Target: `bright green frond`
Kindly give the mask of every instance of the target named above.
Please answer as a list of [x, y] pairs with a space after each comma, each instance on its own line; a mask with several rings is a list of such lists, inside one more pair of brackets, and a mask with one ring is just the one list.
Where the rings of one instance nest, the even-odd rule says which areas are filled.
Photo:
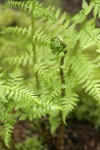
[[11, 64], [11, 65], [15, 65], [20, 66], [20, 65], [25, 66], [27, 63], [30, 67], [33, 63], [33, 58], [32, 54], [33, 56], [32, 52], [30, 55], [27, 51], [26, 53], [20, 56], [21, 55], [17, 56], [14, 56], [6, 58], [3, 60], [5, 61]]
[[[44, 33], [45, 32], [40, 29], [39, 29], [37, 30], [36, 30], [34, 35], [33, 36], [33, 42], [35, 42], [39, 45], [37, 46], [49, 46], [50, 44], [50, 40], [46, 34]], [[29, 38], [31, 40], [32, 37], [31, 32], [32, 32], [31, 28], [26, 29], [28, 28], [14, 27], [9, 27], [4, 30], [5, 34], [8, 33], [9, 34], [13, 34], [21, 36], [25, 36]]]
[[74, 109], [77, 104], [77, 101], [80, 101], [78, 99], [78, 95], [77, 94], [70, 91], [67, 91], [67, 93], [65, 97], [61, 99], [62, 103], [61, 101], [62, 107], [62, 115], [63, 121], [66, 125], [66, 118], [70, 112]]
[[83, 84], [83, 86], [81, 87], [85, 88], [85, 91], [89, 93], [91, 95], [97, 100], [100, 102], [100, 80], [96, 80], [95, 78], [95, 74], [94, 76], [96, 66], [90, 61], [88, 60], [86, 56], [79, 54], [75, 55], [77, 56], [73, 56], [72, 67], [73, 70], [75, 74], [76, 78], [76, 80], [78, 79], [79, 84]]

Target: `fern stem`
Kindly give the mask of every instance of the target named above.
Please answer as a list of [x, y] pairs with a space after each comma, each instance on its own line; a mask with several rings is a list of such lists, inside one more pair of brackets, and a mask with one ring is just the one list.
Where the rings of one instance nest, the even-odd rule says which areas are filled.
[[[65, 85], [64, 72], [63, 68], [64, 62], [64, 60], [66, 52], [65, 52], [63, 56], [61, 56], [60, 63], [60, 78], [62, 86]], [[65, 95], [65, 88], [62, 87], [61, 90], [61, 97], [63, 98]]]
[[[31, 18], [32, 22], [31, 25], [32, 23], [32, 45], [33, 55], [33, 59], [34, 65], [35, 65], [37, 61], [36, 50], [35, 42], [33, 38], [33, 36], [35, 33], [35, 20], [34, 13], [33, 13], [35, 9], [35, 0], [33, 0], [32, 3], [32, 11], [33, 9], [32, 14], [32, 20]], [[39, 81], [38, 72], [36, 72], [35, 74], [36, 84], [38, 90], [40, 87]]]
[[[64, 61], [66, 53], [66, 50], [62, 56], [61, 55], [60, 64], [60, 78], [62, 86], [61, 90], [61, 98], [63, 98], [64, 97], [66, 93], [65, 92], [65, 87], [64, 89], [63, 85], [65, 85], [65, 79], [63, 65], [64, 65]], [[61, 121], [61, 123], [59, 127], [59, 131], [58, 142], [57, 150], [64, 150], [64, 126], [63, 121]], [[61, 120], [62, 120], [62, 116], [61, 115]]]

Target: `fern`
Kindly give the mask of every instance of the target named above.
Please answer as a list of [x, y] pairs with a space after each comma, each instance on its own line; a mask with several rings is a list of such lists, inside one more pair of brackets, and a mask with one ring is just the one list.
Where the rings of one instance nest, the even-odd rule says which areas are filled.
[[26, 66], [26, 64], [29, 64], [30, 67], [33, 63], [33, 58], [32, 53], [30, 54], [27, 52], [21, 56], [15, 56], [9, 57], [4, 59], [5, 62], [7, 62], [12, 65], [17, 65], [18, 66], [23, 65], [21, 66]]
[[100, 80], [96, 80], [94, 77], [94, 73], [95, 65], [91, 63], [93, 62], [87, 60], [87, 58], [83, 55], [78, 55], [74, 56], [74, 57], [72, 65], [72, 69], [73, 69], [75, 73], [77, 78], [78, 78], [79, 83], [83, 83], [84, 85], [81, 87], [86, 89], [84, 90], [89, 93], [91, 95], [97, 100], [100, 101], [100, 90], [99, 86]]
[[[7, 64], [8, 63], [12, 64], [11, 69], [12, 71], [14, 66], [16, 68], [13, 72], [6, 76], [6, 80], [4, 80], [5, 77], [1, 72], [0, 77], [0, 107], [2, 111], [0, 119], [4, 126], [5, 130], [5, 138], [4, 140], [7, 147], [10, 147], [11, 135], [15, 124], [17, 120], [24, 120], [28, 119], [32, 122], [37, 122], [41, 129], [41, 121], [45, 116], [48, 118], [47, 127], [52, 134], [54, 136], [58, 128], [58, 134], [60, 134], [60, 127], [63, 127], [66, 122], [69, 115], [75, 108], [79, 99], [78, 94], [79, 96], [80, 89], [84, 90], [90, 95], [98, 102], [100, 102], [100, 80], [98, 76], [96, 76], [96, 72], [100, 66], [99, 62], [100, 58], [97, 53], [100, 49], [100, 29], [96, 27], [96, 19], [100, 17], [100, 4], [99, 0], [91, 0], [89, 4], [84, 0], [83, 0], [82, 9], [80, 12], [71, 18], [65, 13], [61, 14], [60, 10], [54, 10], [56, 9], [51, 7], [45, 8], [36, 0], [28, 2], [21, 2], [9, 0], [7, 2], [7, 6], [24, 11], [31, 17], [31, 22], [30, 26], [22, 28], [18, 26], [16, 27], [7, 27], [2, 31], [3, 35], [1, 36], [8, 35], [17, 37], [25, 38], [27, 42], [26, 45], [26, 49], [22, 49], [18, 56], [14, 55], [4, 59], [3, 63]], [[93, 10], [93, 18], [88, 21], [88, 16]], [[62, 135], [60, 141], [64, 139], [64, 128], [62, 130]], [[91, 58], [91, 54], [92, 53], [95, 53], [95, 57]], [[92, 46], [96, 48], [92, 51]], [[88, 49], [91, 49], [91, 53], [88, 51]], [[7, 68], [7, 75], [9, 71]], [[44, 142], [46, 139], [44, 136]], [[59, 137], [56, 139], [59, 140]]]
[[100, 56], [99, 56], [94, 60], [94, 64], [97, 66], [95, 67], [100, 67]]
[[16, 1], [9, 0], [7, 3], [8, 6], [15, 8], [20, 9], [29, 13], [29, 14], [33, 12], [35, 17], [38, 18], [50, 19], [54, 20], [55, 19], [54, 10], [55, 9], [49, 8], [44, 9], [42, 5], [43, 4], [41, 4], [36, 1], [35, 2], [35, 10], [32, 10], [32, 3], [28, 2], [24, 2], [24, 3]]
[[[47, 38], [43, 31], [41, 31], [40, 29], [36, 31], [34, 36], [33, 37], [33, 43], [34, 41], [38, 43], [37, 44], [41, 46], [41, 45], [44, 46], [46, 45], [47, 47], [50, 43], [50, 41], [48, 37]], [[15, 27], [9, 27], [5, 29], [5, 33], [9, 33], [7, 34], [14, 33], [12, 34], [16, 33], [15, 34], [28, 37], [28, 38], [31, 37], [31, 29], [29, 28], [30, 29]]]
[[100, 8], [100, 4], [99, 0], [92, 0], [94, 1], [91, 0], [89, 4], [84, 0], [83, 1], [82, 7], [83, 9], [78, 13], [80, 14], [75, 15], [72, 19], [72, 21], [76, 24], [84, 21], [90, 12], [93, 10], [93, 14], [95, 19], [97, 15], [98, 13], [98, 19], [100, 17], [99, 14], [100, 9], [98, 8]]
[[67, 93], [66, 97], [63, 98], [61, 104], [62, 102], [62, 109], [63, 107], [62, 114], [63, 121], [66, 125], [66, 116], [68, 116], [68, 115], [75, 107], [78, 100], [78, 95], [77, 94], [70, 91], [68, 91], [68, 95]]

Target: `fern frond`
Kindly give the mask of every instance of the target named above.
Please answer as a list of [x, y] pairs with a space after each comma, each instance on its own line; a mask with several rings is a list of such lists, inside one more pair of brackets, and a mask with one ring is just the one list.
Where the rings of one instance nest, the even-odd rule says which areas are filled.
[[[87, 35], [91, 40], [90, 44], [91, 42], [92, 44], [94, 39], [94, 45], [97, 45], [98, 49], [100, 48], [100, 41], [99, 43], [100, 39], [100, 29], [96, 28], [95, 27], [95, 21], [96, 20], [92, 19], [88, 21], [84, 27], [83, 31], [84, 30], [85, 31]], [[88, 40], [89, 40], [89, 39], [88, 38]]]
[[95, 21], [96, 20], [92, 19], [88, 21], [82, 30], [78, 33], [78, 37], [80, 42], [80, 47], [81, 49], [85, 49], [91, 46], [96, 45], [98, 48], [99, 50], [100, 46], [100, 41], [99, 43], [100, 38], [99, 35], [100, 37], [100, 29], [96, 28], [95, 27]]
[[47, 94], [49, 95], [45, 97], [45, 95], [42, 99], [42, 102], [43, 106], [48, 113], [50, 110], [53, 111], [61, 111], [62, 109], [60, 105], [56, 104], [56, 100], [60, 93], [60, 90], [56, 90], [50, 94]]
[[72, 18], [72, 21], [76, 24], [83, 22], [86, 18], [89, 13], [90, 13], [94, 6], [94, 2], [91, 1], [89, 5], [87, 3], [85, 0], [83, 0], [82, 8], [83, 8], [81, 11]]
[[4, 140], [5, 144], [9, 149], [10, 147], [10, 145], [12, 136], [11, 135], [13, 131], [14, 127], [14, 126], [8, 123], [7, 122], [4, 126], [5, 130], [4, 131]]
[[93, 13], [95, 19], [97, 17], [100, 18], [100, 1], [98, 0], [94, 0], [95, 5], [94, 6]]
[[50, 34], [51, 38], [53, 38], [59, 35], [63, 36], [66, 35], [67, 28], [69, 27], [70, 22], [70, 18], [67, 13], [63, 13], [62, 15], [58, 14], [60, 13], [59, 9], [56, 11], [55, 12], [56, 20], [52, 22], [51, 20], [48, 20], [45, 25], [45, 28], [47, 28], [46, 31], [47, 32]]
[[5, 85], [5, 80], [1, 79], [3, 78], [3, 73], [0, 73], [0, 102], [7, 102], [7, 101], [3, 88], [4, 83]]
[[[34, 36], [33, 37], [33, 41], [35, 42], [40, 46], [50, 46], [50, 38], [48, 38], [48, 37], [41, 28], [39, 29], [37, 29]], [[31, 33], [31, 30], [30, 31]]]
[[47, 101], [44, 105], [46, 108], [46, 112], [47, 110], [49, 114], [49, 111], [61, 111], [62, 110], [61, 106], [58, 105], [53, 103], [54, 102]]
[[78, 95], [77, 94], [70, 91], [67, 91], [67, 93], [65, 97], [61, 99], [62, 109], [62, 115], [63, 121], [66, 125], [66, 118], [70, 112], [74, 109], [77, 104], [77, 101], [80, 101], [78, 99]]
[[29, 6], [29, 4], [25, 2], [21, 2], [10, 0], [8, 0], [6, 4], [6, 6], [7, 6], [18, 9], [23, 10], [26, 12], [26, 10], [29, 14], [32, 10], [31, 6]]
[[37, 1], [35, 1], [35, 8], [34, 6], [35, 10], [32, 10], [32, 3], [30, 2], [21, 2], [10, 0], [8, 0], [7, 4], [5, 5], [7, 5], [14, 8], [22, 10], [30, 14], [33, 12], [35, 18], [48, 19], [55, 20], [55, 17], [54, 8], [48, 7], [49, 8], [45, 8], [41, 5], [43, 4], [41, 4]]
[[46, 79], [43, 81], [48, 82], [50, 83], [50, 80], [54, 77], [59, 74], [59, 69], [58, 68], [54, 70], [52, 70], [48, 73], [43, 74], [43, 78]]
[[9, 98], [7, 99], [14, 98], [15, 101], [19, 101], [24, 100], [25, 103], [30, 103], [28, 104], [35, 103], [38, 105], [40, 105], [40, 103], [36, 95], [32, 94], [34, 93], [29, 90], [24, 88], [25, 87], [11, 86], [13, 87], [8, 86], [4, 86], [5, 95], [9, 96], [7, 97]]
[[7, 32], [9, 34], [13, 34], [25, 36], [26, 34], [26, 36], [30, 36], [29, 33], [28, 29], [25, 27], [24, 28], [16, 26], [17, 27], [9, 27], [4, 30], [4, 31], [7, 35]]
[[99, 87], [100, 80], [95, 79], [94, 76], [94, 71], [96, 67], [95, 66], [92, 62], [88, 60], [86, 56], [79, 54], [77, 54], [77, 55], [73, 57], [72, 66], [72, 68], [75, 74], [77, 79], [78, 79], [79, 84], [83, 84], [83, 86], [81, 87], [85, 88], [85, 92], [86, 92], [90, 93], [88, 94], [92, 96], [97, 100], [100, 101], [100, 85]]
[[[53, 64], [52, 63], [50, 67], [50, 65], [48, 66], [47, 61], [46, 62], [42, 62], [35, 64], [35, 69], [34, 67], [35, 72], [38, 72], [39, 76], [42, 78], [43, 82], [46, 82], [50, 83], [50, 81], [55, 75], [59, 74], [59, 68], [55, 67], [56, 68], [53, 68]], [[48, 71], [48, 67], [51, 69], [49, 70]], [[49, 60], [49, 62], [50, 62], [50, 61]]]
[[26, 66], [24, 65], [29, 64], [30, 67], [33, 63], [33, 59], [32, 52], [30, 55], [27, 51], [26, 53], [20, 56], [15, 56], [9, 57], [4, 59], [4, 61], [10, 63], [12, 65], [14, 65], [21, 66], [19, 65]]
[[43, 19], [54, 21], [56, 20], [55, 15], [54, 8], [51, 7], [45, 8], [42, 6], [43, 5], [38, 2], [36, 2], [35, 7], [35, 9], [33, 13], [34, 13], [34, 17], [38, 18]]
[[[34, 35], [33, 36], [33, 41], [35, 42], [40, 46], [49, 46], [50, 44], [50, 40], [44, 32], [40, 29], [36, 30]], [[25, 37], [31, 38], [31, 28], [26, 29], [28, 28], [14, 27], [9, 27], [4, 30], [5, 34], [7, 33], [10, 34], [14, 34], [22, 36], [27, 36]]]
[[31, 105], [33, 104], [25, 106], [24, 102], [22, 108], [20, 105], [19, 107], [19, 103], [17, 106], [19, 110], [20, 107], [22, 111], [21, 110], [21, 115], [19, 112], [20, 119], [23, 120], [27, 118], [28, 118], [32, 121], [34, 119], [40, 118], [39, 119], [44, 116], [48, 115], [50, 112], [55, 113], [61, 111], [62, 109], [59, 105], [55, 104], [52, 102], [48, 101], [44, 101], [44, 103], [42, 100], [42, 107], [39, 107], [35, 105], [36, 106], [32, 105], [34, 106]]
[[100, 55], [93, 61], [96, 66], [96, 67], [100, 67]]
[[61, 119], [59, 117], [59, 112], [54, 112], [56, 113], [51, 112], [50, 114], [49, 123], [50, 121], [50, 126], [51, 134], [54, 135], [55, 133], [55, 132], [59, 126], [60, 125]]
[[49, 99], [49, 101], [54, 101], [55, 98], [59, 96], [61, 91], [59, 90], [61, 89], [55, 89], [48, 97], [47, 99]]
[[2, 124], [3, 122], [4, 126], [4, 140], [5, 144], [9, 149], [10, 147], [11, 137], [12, 131], [13, 133], [14, 125], [13, 127], [14, 123], [13, 115], [10, 114], [8, 110], [10, 109], [7, 110], [5, 106], [2, 106], [2, 104], [0, 104], [1, 106], [0, 105], [1, 111], [0, 119]]
[[13, 71], [14, 72], [9, 74], [10, 78], [11, 79], [7, 79], [7, 81], [6, 85], [11, 86], [18, 86], [22, 85], [22, 79], [23, 81], [21, 70], [17, 68]]
[[87, 31], [89, 30], [84, 30], [84, 31], [87, 35], [85, 36], [90, 38], [89, 39], [87, 43], [88, 43], [87, 47], [91, 46], [92, 45], [98, 46], [97, 47], [99, 50], [100, 48], [100, 41], [99, 43], [100, 37], [100, 29], [95, 29], [91, 32]]
[[87, 16], [92, 10], [93, 8], [93, 12], [94, 18], [96, 18], [98, 14], [98, 18], [100, 18], [100, 1], [98, 0], [91, 0], [89, 5], [86, 1], [87, 0], [83, 0], [82, 8], [83, 8], [80, 12], [73, 17], [72, 20], [75, 24], [83, 22], [86, 18]]

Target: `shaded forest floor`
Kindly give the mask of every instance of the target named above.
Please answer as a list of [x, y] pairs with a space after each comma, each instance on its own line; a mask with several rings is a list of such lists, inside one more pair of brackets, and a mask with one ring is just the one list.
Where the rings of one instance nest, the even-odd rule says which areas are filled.
[[82, 123], [76, 122], [72, 122], [68, 127], [66, 130], [67, 134], [66, 135], [68, 140], [68, 144], [66, 148], [66, 150], [100, 150], [100, 133], [99, 131], [97, 132], [93, 125], [92, 125], [88, 123]]
[[[83, 123], [76, 121], [71, 122], [73, 123], [69, 123], [65, 130], [65, 150], [100, 150], [100, 131], [97, 131], [94, 127], [94, 126], [88, 123]], [[29, 132], [30, 125], [28, 123], [22, 122], [20, 123], [19, 124], [15, 126], [15, 131], [14, 133], [15, 137], [15, 141], [18, 142], [23, 142], [27, 136], [28, 137], [33, 136], [33, 137], [38, 133], [33, 132], [34, 135], [30, 135], [33, 133]]]

